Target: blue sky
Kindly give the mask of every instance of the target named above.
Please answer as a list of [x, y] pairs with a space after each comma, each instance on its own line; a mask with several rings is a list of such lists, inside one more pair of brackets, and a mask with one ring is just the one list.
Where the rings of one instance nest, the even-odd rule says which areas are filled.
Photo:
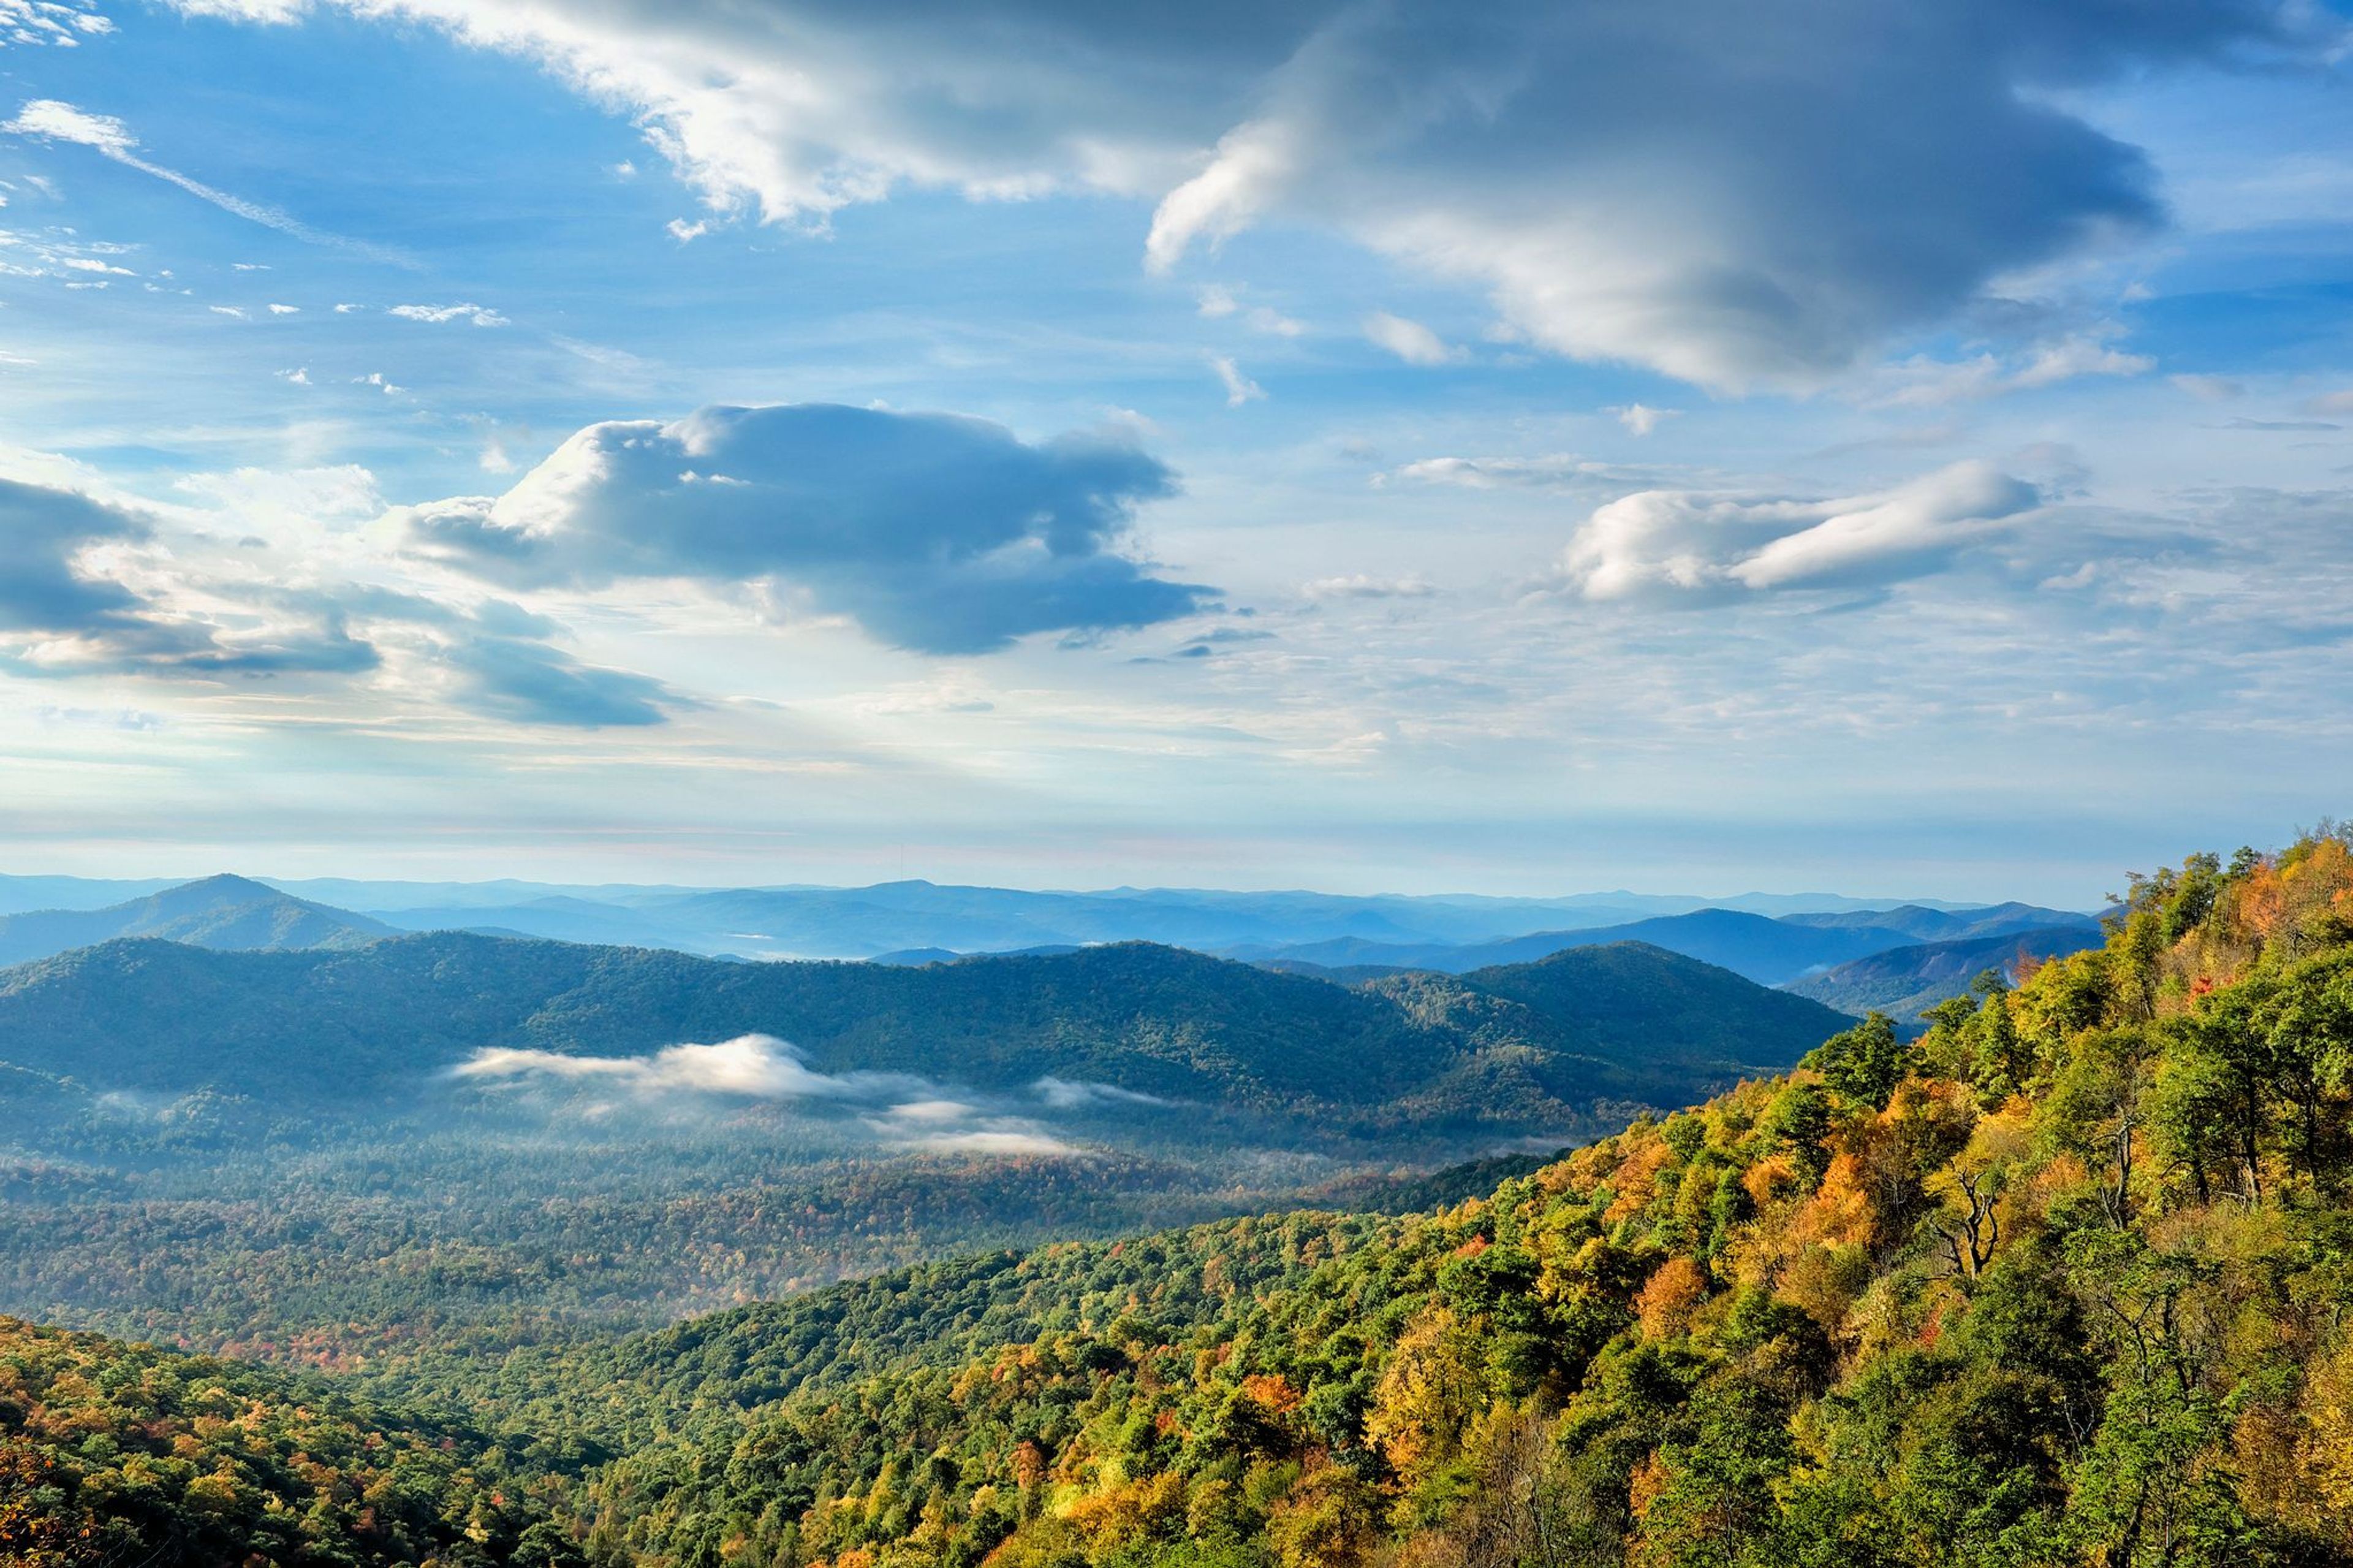
[[1948, 7], [1577, 5], [1102, 7], [1041, 1], [703, 7], [640, 0], [15, 0], [0, 7], [0, 853], [10, 869], [839, 882], [900, 874], [1062, 887], [1128, 882], [1543, 892], [1618, 885], [2094, 899], [2129, 864], [2284, 834], [2336, 808], [2353, 758], [2353, 118], [2342, 17], [2313, 5], [2068, 0]]

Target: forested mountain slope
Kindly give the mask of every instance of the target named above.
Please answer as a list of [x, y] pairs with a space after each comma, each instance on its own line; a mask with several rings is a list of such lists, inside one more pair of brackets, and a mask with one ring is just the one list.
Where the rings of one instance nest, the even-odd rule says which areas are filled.
[[1918, 1043], [1875, 1017], [1824, 1044], [1802, 1069], [1623, 1132], [1451, 1211], [1400, 1220], [1301, 1216], [941, 1266], [699, 1322], [478, 1389], [487, 1418], [524, 1436], [575, 1429], [628, 1452], [585, 1470], [575, 1531], [600, 1563], [770, 1564], [2327, 1564], [2353, 1557], [2353, 853], [2333, 834], [2224, 868], [2209, 858], [2139, 883], [2109, 942], [1947, 1005]]
[[350, 1397], [322, 1383], [0, 1320], [0, 1561], [15, 1568], [194, 1568], [200, 1564], [445, 1564], [448, 1568], [568, 1568], [583, 1559], [547, 1510], [552, 1489], [507, 1466], [499, 1451], [464, 1426], [400, 1415]]
[[1043, 1079], [1103, 1083], [1130, 1093], [1295, 1113], [1338, 1108], [1391, 1125], [1402, 1120], [1551, 1121], [1600, 1099], [1673, 1103], [1741, 1071], [1788, 1064], [1843, 1018], [1657, 950], [1631, 948], [1440, 984], [1455, 1006], [1349, 988], [1144, 943], [913, 968], [860, 963], [732, 963], [679, 954], [440, 933], [396, 939], [350, 952], [226, 953], [161, 942], [115, 942], [0, 974], [0, 1063], [78, 1079], [93, 1088], [183, 1094], [210, 1089], [276, 1103], [349, 1108], [407, 1091], [491, 1047], [612, 1058], [759, 1033], [786, 1041], [821, 1073], [900, 1073], [985, 1089], [1023, 1089]]
[[0, 1311], [199, 1348], [336, 1368], [496, 1357], [512, 1347], [613, 1334], [961, 1251], [1132, 1233], [1302, 1203], [1382, 1202], [1381, 1184], [1496, 1150], [1564, 1147], [1796, 1058], [1847, 1019], [1667, 953], [1601, 949], [1543, 966], [1559, 993], [1524, 1003], [1449, 978], [1387, 996], [1148, 945], [903, 970], [861, 963], [757, 964], [442, 933], [337, 952], [216, 952], [161, 942], [116, 942], [0, 973]]

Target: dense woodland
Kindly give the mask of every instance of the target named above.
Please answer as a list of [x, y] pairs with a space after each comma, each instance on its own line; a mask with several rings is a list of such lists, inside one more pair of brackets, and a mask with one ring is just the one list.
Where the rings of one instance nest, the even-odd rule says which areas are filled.
[[[1490, 1565], [2327, 1564], [2353, 1562], [2353, 836], [2328, 827], [2273, 856], [2201, 857], [2133, 883], [2104, 944], [1946, 1002], [1917, 1039], [1876, 1016], [1826, 1040], [1799, 1068], [1631, 1127], [1471, 1199], [1413, 1215], [1295, 1211], [1129, 1238], [965, 1256], [603, 1344], [524, 1346], [489, 1364], [409, 1365], [334, 1381], [385, 1405], [332, 1407], [290, 1374], [248, 1373], [245, 1426], [177, 1429], [142, 1379], [202, 1383], [215, 1365], [27, 1331], [0, 1357], [17, 1380], [0, 1517], [20, 1533], [69, 1521], [52, 1562], [235, 1561], [174, 1546], [216, 1516], [264, 1561], [469, 1560], [846, 1568], [1180, 1563], [1200, 1568], [1486, 1568]], [[349, 1509], [414, 1450], [399, 1543]], [[241, 1513], [207, 1515], [219, 1474], [254, 1478]], [[277, 1517], [325, 1509], [318, 1535], [290, 1542]], [[310, 1438], [321, 1451], [271, 1470], [266, 1456]], [[187, 1438], [189, 1471], [146, 1464]], [[139, 1541], [113, 1557], [77, 1542]]]
[[[1467, 977], [1410, 975], [1357, 990], [1145, 944], [911, 970], [842, 963], [744, 965], [667, 953], [443, 933], [331, 951], [218, 952], [157, 941], [116, 942], [0, 973], [0, 1312], [219, 1352], [351, 1371], [622, 1332], [970, 1249], [1134, 1233], [1303, 1203], [1356, 1205], [1389, 1177], [1503, 1147], [1554, 1151], [1798, 1058], [1843, 1018], [1683, 957], [1632, 945], [1593, 949]], [[852, 1075], [812, 1096], [613, 1089], [606, 1079], [465, 1079], [451, 1071], [485, 1046], [607, 1058], [754, 1031], [789, 1041], [814, 1071]], [[1012, 1134], [1012, 1145], [975, 1152], [941, 1134]], [[900, 1102], [951, 1120], [895, 1122]]]

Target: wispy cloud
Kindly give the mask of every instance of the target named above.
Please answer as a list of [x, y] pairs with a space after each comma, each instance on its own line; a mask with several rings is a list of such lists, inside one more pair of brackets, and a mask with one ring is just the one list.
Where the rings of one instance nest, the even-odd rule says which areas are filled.
[[1461, 351], [1448, 344], [1435, 331], [1420, 322], [1386, 312], [1375, 312], [1367, 317], [1362, 326], [1366, 339], [1411, 364], [1427, 367], [1453, 363], [1463, 357]]
[[87, 111], [57, 99], [27, 100], [16, 116], [0, 126], [0, 130], [45, 140], [85, 146], [113, 162], [167, 183], [236, 216], [275, 230], [309, 244], [334, 248], [395, 266], [415, 267], [414, 259], [390, 247], [320, 230], [278, 208], [231, 195], [142, 155], [140, 143], [119, 118]]
[[1240, 371], [1230, 356], [1211, 355], [1208, 361], [1224, 388], [1228, 407], [1240, 407], [1250, 402], [1265, 399], [1268, 395], [1264, 389]]
[[508, 318], [493, 310], [470, 302], [446, 305], [404, 304], [390, 307], [388, 313], [397, 318], [427, 323], [442, 324], [463, 321], [476, 327], [491, 328], [509, 325]]

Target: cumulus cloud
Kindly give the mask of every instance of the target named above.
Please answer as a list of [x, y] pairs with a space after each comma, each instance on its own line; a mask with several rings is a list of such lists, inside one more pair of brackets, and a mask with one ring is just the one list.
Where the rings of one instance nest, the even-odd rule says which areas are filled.
[[1646, 437], [1654, 432], [1661, 423], [1680, 415], [1680, 410], [1650, 406], [1638, 402], [1609, 410], [1630, 434], [1638, 437]]
[[1666, 490], [1641, 491], [1599, 507], [1575, 534], [1546, 588], [1591, 601], [1715, 602], [1775, 591], [1878, 585], [1936, 571], [1970, 545], [2018, 527], [2042, 500], [2035, 488], [1980, 462], [1962, 462], [1879, 493], [1826, 500], [1801, 500]]
[[339, 249], [398, 265], [411, 265], [407, 258], [386, 247], [318, 230], [281, 210], [228, 194], [173, 169], [150, 161], [141, 153], [139, 141], [119, 118], [91, 112], [58, 100], [27, 100], [14, 118], [0, 125], [0, 130], [46, 141], [82, 145], [116, 163], [166, 183], [239, 218], [273, 229], [307, 243]]
[[[719, 216], [820, 226], [833, 212], [915, 184], [994, 197], [1092, 189], [1155, 201], [1145, 259], [1163, 269], [1262, 220], [1321, 224], [1411, 266], [1481, 288], [1525, 338], [1564, 354], [1640, 363], [1716, 387], [1808, 383], [1844, 368], [1889, 336], [1952, 313], [1989, 283], [2161, 218], [2143, 156], [2068, 110], [2062, 93], [2153, 68], [2224, 61], [2252, 45], [2327, 50], [2326, 13], [2274, 0], [2193, 0], [2120, 6], [2106, 0], [2005, 0], [1907, 11], [1900, 26], [1866, 0], [1804, 0], [1792, 9], [1719, 0], [1656, 6], [1323, 0], [1259, 8], [1076, 6], [1016, 0], [874, 8], [831, 3], [683, 7], [650, 0], [554, 0], [516, 7], [463, 0], [317, 0], [371, 16], [438, 26], [464, 42], [532, 60], [630, 119]], [[183, 8], [284, 20], [303, 0], [180, 0]]]
[[1071, 435], [1033, 446], [981, 419], [817, 405], [752, 408], [712, 407], [677, 421], [608, 422], [579, 431], [501, 497], [458, 499], [406, 510], [405, 523], [417, 547], [486, 579], [524, 586], [601, 584], [626, 578], [681, 578], [799, 593], [825, 613], [846, 615], [891, 645], [930, 653], [986, 653], [1031, 633], [1142, 627], [1197, 612], [1211, 591], [1163, 579], [1122, 549], [1138, 503], [1174, 493], [1176, 477], [1154, 458], [1115, 435]]

